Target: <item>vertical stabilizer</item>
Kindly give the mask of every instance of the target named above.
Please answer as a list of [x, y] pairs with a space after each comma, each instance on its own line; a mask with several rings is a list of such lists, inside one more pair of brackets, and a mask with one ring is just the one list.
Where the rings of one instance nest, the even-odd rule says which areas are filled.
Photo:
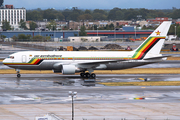
[[170, 27], [171, 23], [171, 21], [165, 21], [149, 36], [135, 51], [134, 49], [135, 53], [133, 56], [133, 58], [138, 59], [142, 59], [146, 57], [147, 55], [151, 55], [153, 54], [155, 55], [159, 54], [162, 47], [164, 43], [164, 41], [166, 37]]

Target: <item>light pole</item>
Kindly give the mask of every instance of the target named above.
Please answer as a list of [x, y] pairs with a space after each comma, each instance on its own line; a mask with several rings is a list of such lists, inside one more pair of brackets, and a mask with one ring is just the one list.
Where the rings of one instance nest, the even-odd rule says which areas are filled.
[[40, 37], [41, 35], [41, 28], [40, 30], [41, 26], [40, 28], [40, 22], [38, 22], [39, 34]]
[[176, 36], [176, 25], [175, 27], [175, 38]]
[[78, 37], [79, 35], [79, 25], [78, 27]]
[[134, 27], [135, 31], [135, 41], [136, 39], [136, 26]]
[[54, 29], [54, 42], [55, 40], [55, 33], [56, 31]]
[[55, 40], [55, 29], [56, 29], [55, 25], [51, 25], [54, 35], [54, 42]]
[[116, 41], [116, 27], [114, 27], [114, 37]]
[[73, 98], [75, 98], [76, 98], [77, 94], [77, 92], [75, 92], [69, 91], [69, 97], [71, 97], [72, 99], [72, 120], [74, 120], [74, 105]]
[[97, 37], [98, 35], [98, 26], [97, 28]]

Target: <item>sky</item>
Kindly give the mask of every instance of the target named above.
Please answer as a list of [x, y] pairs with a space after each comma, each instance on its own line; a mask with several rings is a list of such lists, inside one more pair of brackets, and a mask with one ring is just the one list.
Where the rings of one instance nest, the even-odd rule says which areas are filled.
[[27, 9], [35, 9], [39, 8], [44, 9], [52, 8], [62, 10], [67, 9], [65, 8], [70, 9], [73, 7], [78, 7], [78, 9], [112, 9], [116, 7], [123, 9], [136, 8], [156, 9], [172, 9], [172, 7], [178, 8], [179, 10], [180, 6], [180, 0], [4, 0], [4, 5], [8, 4], [13, 5], [14, 5], [15, 8], [21, 8], [23, 7]]

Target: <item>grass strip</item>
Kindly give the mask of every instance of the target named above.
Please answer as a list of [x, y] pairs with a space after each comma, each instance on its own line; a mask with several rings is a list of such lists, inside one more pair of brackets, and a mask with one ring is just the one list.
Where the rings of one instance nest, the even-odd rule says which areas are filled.
[[111, 70], [113, 71], [109, 70], [102, 70], [94, 71], [94, 73], [99, 74], [180, 74], [180, 68], [131, 68], [133, 69], [118, 70]]
[[180, 60], [180, 57], [168, 57], [167, 60]]
[[178, 51], [173, 51], [175, 52], [171, 51], [165, 52], [161, 51], [160, 54], [180, 54], [180, 52]]
[[148, 81], [146, 82], [116, 82], [104, 83], [100, 83], [98, 84], [102, 84], [106, 86], [180, 86], [180, 81]]
[[[42, 71], [38, 70], [20, 70], [20, 74], [50, 74], [54, 72], [51, 70], [42, 70], [44, 71], [40, 70]], [[16, 73], [15, 69], [1, 69], [0, 72], [0, 74], [16, 74]]]

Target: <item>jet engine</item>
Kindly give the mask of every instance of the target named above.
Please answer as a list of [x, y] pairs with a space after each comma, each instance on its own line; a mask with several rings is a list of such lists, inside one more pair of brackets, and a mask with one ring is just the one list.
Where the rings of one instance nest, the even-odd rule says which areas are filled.
[[62, 74], [75, 74], [76, 70], [76, 67], [73, 65], [62, 65]]

